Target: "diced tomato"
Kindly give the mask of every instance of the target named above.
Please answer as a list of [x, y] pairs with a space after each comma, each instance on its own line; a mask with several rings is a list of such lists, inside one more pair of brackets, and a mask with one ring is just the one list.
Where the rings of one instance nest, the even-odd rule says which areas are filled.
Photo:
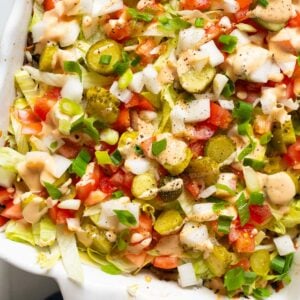
[[128, 253], [124, 254], [125, 257], [132, 263], [138, 267], [142, 267], [144, 264], [145, 260], [147, 256], [147, 254], [146, 252], [142, 252], [138, 254]]
[[55, 5], [55, 0], [44, 0], [43, 5], [45, 11], [48, 11], [54, 9]]
[[121, 132], [126, 131], [126, 129], [130, 127], [130, 116], [129, 109], [128, 109], [124, 107], [123, 109], [122, 107], [119, 113], [118, 117], [116, 121], [113, 125], [113, 128]]
[[244, 271], [248, 271], [250, 268], [250, 262], [248, 258], [242, 258], [238, 263], [231, 267], [234, 267], [232, 268], [240, 267], [244, 269]]
[[126, 104], [125, 105], [126, 108], [135, 108], [140, 110], [144, 110], [153, 111], [155, 110], [152, 104], [145, 98], [138, 94], [134, 93], [130, 101]]
[[27, 135], [34, 135], [39, 134], [42, 130], [42, 124], [39, 122], [35, 122], [37, 123], [26, 124], [22, 125], [22, 134]]
[[199, 122], [201, 123], [197, 123], [194, 127], [195, 130], [193, 135], [192, 138], [192, 139], [204, 141], [207, 140], [213, 136], [217, 129], [217, 126], [210, 124], [206, 122]]
[[154, 137], [152, 137], [147, 139], [143, 141], [142, 141], [141, 145], [140, 145], [142, 149], [144, 154], [149, 156], [151, 155], [151, 150], [153, 141], [155, 141]]
[[54, 206], [48, 210], [51, 220], [56, 224], [62, 225], [63, 224], [67, 224], [67, 220], [66, 219], [70, 218], [74, 218], [75, 212], [71, 210], [63, 209], [61, 209], [56, 206]]
[[55, 87], [50, 88], [47, 92], [46, 92], [44, 96], [48, 99], [54, 100], [58, 100], [61, 96], [61, 88]]
[[177, 267], [178, 265], [178, 259], [177, 257], [163, 256], [159, 256], [155, 257], [152, 264], [157, 268], [169, 270], [169, 269], [173, 269]]
[[7, 223], [7, 221], [10, 220], [2, 216], [0, 216], [0, 227]]
[[0, 186], [0, 204], [2, 205], [9, 201], [13, 199], [13, 192], [11, 192], [7, 189], [5, 188], [1, 188]]
[[127, 189], [131, 190], [133, 180], [134, 176], [134, 175], [130, 173], [126, 173], [124, 174], [123, 183], [123, 187]]
[[270, 209], [268, 205], [251, 205], [249, 206], [250, 216], [250, 221], [254, 223], [255, 224], [263, 224], [270, 220], [270, 219], [272, 216], [271, 210]]
[[129, 173], [126, 173], [120, 169], [113, 175], [112, 175], [110, 179], [109, 180], [112, 185], [122, 190], [127, 194], [130, 194], [131, 192], [131, 188], [133, 179], [133, 175]]
[[34, 106], [34, 112], [41, 120], [45, 121], [47, 116], [47, 115], [55, 103], [55, 100], [49, 99], [45, 98], [47, 97], [44, 97], [36, 99]]
[[119, 22], [116, 20], [109, 20], [109, 22], [104, 26], [104, 30], [107, 36], [114, 40], [121, 41], [129, 37], [130, 37], [131, 33], [130, 25], [129, 22]]
[[87, 206], [92, 206], [102, 202], [106, 199], [109, 195], [99, 190], [94, 190], [96, 191], [91, 191], [86, 199], [84, 200], [84, 204]]
[[157, 55], [150, 54], [151, 50], [155, 48], [157, 44], [156, 43], [154, 39], [150, 38], [148, 38], [140, 44], [139, 45], [136, 50], [136, 54], [140, 56], [142, 61], [142, 63], [147, 64], [151, 63], [157, 56]]
[[286, 97], [287, 99], [291, 98], [294, 98], [295, 97], [294, 90], [294, 80], [292, 78], [288, 78], [287, 76], [283, 79], [282, 84], [283, 82], [286, 86]]
[[189, 147], [193, 154], [193, 158], [198, 158], [199, 156], [203, 156], [204, 152], [204, 142], [200, 141], [196, 141], [198, 142], [191, 142], [193, 143], [189, 144]]
[[207, 121], [207, 122], [220, 128], [224, 129], [228, 128], [228, 127], [232, 120], [232, 116], [231, 116], [230, 112], [223, 108], [219, 105], [215, 103], [211, 102], [210, 107], [210, 117]]
[[148, 215], [144, 213], [141, 213], [139, 217], [139, 227], [135, 228], [130, 231], [135, 232], [137, 232], [141, 234], [145, 234], [153, 232], [152, 231], [152, 218]]
[[214, 24], [205, 29], [207, 34], [208, 35], [212, 38], [215, 38], [219, 36], [222, 32], [222, 28], [217, 24]]
[[72, 142], [65, 140], [64, 139], [65, 144], [63, 145], [58, 149], [58, 153], [67, 158], [72, 159], [76, 157], [80, 151], [80, 146]]
[[40, 121], [40, 119], [35, 115], [31, 109], [24, 109], [22, 110], [17, 110], [17, 117], [19, 121], [23, 124], [27, 124], [36, 123]]
[[185, 10], [207, 10], [211, 5], [211, 0], [181, 0], [180, 3], [180, 7]]
[[239, 5], [240, 9], [249, 8], [250, 5], [252, 4], [253, 0], [237, 0], [237, 1]]
[[11, 202], [7, 203], [5, 208], [1, 213], [0, 215], [5, 218], [10, 219], [17, 220], [22, 218], [22, 212], [21, 205], [19, 204], [14, 204], [12, 200]]
[[193, 180], [190, 180], [185, 183], [185, 187], [191, 194], [194, 198], [197, 198], [200, 192], [200, 188], [197, 182]]
[[106, 177], [101, 177], [100, 181], [99, 182], [99, 187], [101, 191], [107, 194], [111, 194], [115, 191], [117, 190], [117, 186], [116, 188], [110, 181], [110, 178]]
[[248, 18], [248, 14], [249, 8], [247, 7], [242, 9], [241, 9], [235, 13], [235, 19], [237, 23], [241, 22], [247, 19]]
[[100, 168], [98, 164], [94, 164], [94, 167], [92, 172], [87, 172], [76, 185], [76, 197], [81, 200], [83, 200], [87, 199], [89, 195], [92, 191], [96, 190], [99, 185], [100, 177]]
[[297, 14], [297, 15], [289, 20], [288, 25], [290, 27], [300, 27], [300, 13]]
[[291, 166], [298, 165], [300, 162], [300, 138], [298, 138], [296, 142], [288, 147], [287, 151], [286, 160]]

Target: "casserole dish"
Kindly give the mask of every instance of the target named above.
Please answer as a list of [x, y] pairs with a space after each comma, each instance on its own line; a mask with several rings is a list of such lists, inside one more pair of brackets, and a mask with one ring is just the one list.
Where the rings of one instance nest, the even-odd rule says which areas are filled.
[[[57, 264], [50, 272], [44, 272], [36, 263], [36, 253], [34, 249], [28, 246], [10, 241], [1, 234], [0, 239], [0, 258], [26, 271], [41, 275], [52, 277], [57, 281], [61, 289], [64, 299], [91, 299], [122, 299], [197, 299], [200, 297], [203, 299], [216, 299], [217, 297], [214, 293], [204, 288], [181, 289], [174, 283], [157, 280], [152, 276], [146, 273], [142, 273], [135, 277], [127, 276], [112, 276], [105, 274], [96, 268], [88, 266], [84, 266], [85, 281], [84, 285], [77, 285], [68, 279], [61, 263]], [[18, 0], [15, 4], [5, 32], [2, 41], [0, 49], [0, 72], [1, 108], [0, 129], [5, 133], [8, 123], [8, 115], [9, 107], [14, 97], [14, 83], [13, 76], [15, 71], [22, 65], [24, 53], [23, 49], [25, 44], [28, 24], [31, 13], [31, 1], [27, 0]], [[295, 263], [292, 272], [292, 283], [278, 294], [274, 294], [270, 299], [299, 299], [300, 288], [297, 282], [300, 280], [300, 255], [299, 250], [295, 257]]]

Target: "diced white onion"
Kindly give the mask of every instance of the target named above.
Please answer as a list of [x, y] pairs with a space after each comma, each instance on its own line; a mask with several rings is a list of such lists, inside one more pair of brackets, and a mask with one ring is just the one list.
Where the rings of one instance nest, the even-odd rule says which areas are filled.
[[45, 28], [46, 30], [46, 26], [45, 22], [41, 21], [32, 26], [32, 34], [33, 42], [35, 43], [39, 42], [44, 34]]
[[79, 77], [78, 77], [73, 76], [68, 78], [61, 91], [61, 95], [64, 99], [65, 98], [72, 100], [76, 102], [80, 102], [82, 98], [83, 92], [83, 87], [82, 82], [81, 82]]
[[199, 122], [207, 120], [210, 116], [210, 100], [208, 99], [199, 99], [189, 102], [184, 108], [184, 121], [188, 123], [191, 122]]
[[93, 11], [93, 13], [92, 11], [93, 16], [101, 16], [109, 14], [117, 11], [123, 8], [123, 1], [121, 0], [94, 0]]
[[122, 89], [124, 90], [119, 89], [117, 80], [112, 85], [110, 89], [111, 94], [112, 94], [116, 97], [122, 102], [124, 103], [128, 103], [132, 97], [132, 92], [128, 89]]
[[161, 90], [162, 88], [160, 83], [158, 80], [158, 74], [156, 70], [152, 64], [148, 64], [147, 67], [143, 69], [144, 80], [147, 90], [153, 93], [154, 94], [158, 94]]
[[65, 173], [72, 163], [72, 161], [71, 160], [64, 157], [65, 156], [55, 154], [55, 155], [52, 156], [54, 161], [53, 169], [52, 167], [51, 169], [51, 173], [57, 178], [59, 178]]
[[170, 116], [171, 120], [172, 128], [172, 133], [175, 135], [179, 135], [184, 133], [186, 129], [185, 125], [184, 120], [185, 113], [182, 107], [178, 105], [175, 105], [171, 112]]
[[229, 78], [228, 77], [220, 73], [216, 75], [213, 81], [213, 88], [214, 94], [216, 97], [217, 98], [220, 96], [226, 84], [229, 80]]
[[231, 100], [219, 99], [218, 101], [221, 107], [228, 110], [233, 110], [234, 108], [234, 102]]
[[269, 80], [270, 72], [272, 69], [272, 63], [271, 59], [267, 59], [262, 65], [258, 67], [255, 71], [251, 72], [250, 76], [249, 77], [251, 81], [262, 83], [265, 83]]
[[290, 236], [288, 235], [284, 235], [273, 239], [274, 242], [278, 252], [280, 256], [284, 256], [295, 252], [295, 249], [294, 244]]
[[140, 93], [143, 89], [144, 85], [145, 85], [143, 72], [136, 72], [138, 73], [134, 73], [133, 76], [132, 80], [129, 85], [129, 89], [133, 91], [133, 92]]
[[240, 8], [239, 3], [237, 1], [233, 0], [223, 0], [223, 8], [225, 12], [230, 13], [236, 13]]
[[260, 190], [260, 186], [258, 178], [255, 171], [250, 167], [248, 166], [244, 167], [243, 168], [243, 172], [246, 185], [248, 191], [252, 192], [256, 192]]
[[[213, 203], [198, 203], [200, 204], [195, 204], [193, 207], [193, 214], [192, 218], [194, 221], [201, 222], [208, 221], [212, 221], [217, 219], [217, 216], [213, 209]], [[216, 187], [215, 190], [216, 192]]]
[[143, 158], [136, 158], [130, 159], [130, 158], [125, 160], [125, 164], [124, 165], [127, 170], [136, 175], [143, 174], [148, 171], [150, 167], [150, 163], [147, 159]]
[[70, 231], [80, 231], [81, 229], [80, 224], [80, 220], [77, 218], [68, 218], [66, 219], [67, 223], [67, 226]]
[[220, 19], [219, 24], [222, 28], [229, 29], [231, 28], [231, 23], [230, 19], [226, 16], [224, 16]]
[[178, 281], [180, 285], [180, 286], [185, 287], [196, 285], [198, 284], [198, 281], [196, 277], [194, 269], [192, 263], [188, 263], [178, 266], [178, 271], [179, 277]]
[[286, 62], [279, 62], [278, 60], [278, 64], [283, 73], [289, 77], [291, 77], [293, 75], [296, 64], [296, 58], [294, 61]]
[[70, 22], [66, 22], [65, 30], [64, 34], [60, 40], [60, 45], [63, 47], [65, 47], [73, 45], [75, 43], [80, 32], [80, 27], [76, 20]]
[[205, 54], [209, 57], [209, 61], [211, 65], [212, 66], [214, 67], [224, 62], [224, 57], [222, 53], [217, 47], [214, 42], [215, 41], [209, 41], [200, 47], [201, 52]]
[[286, 100], [282, 100], [281, 102], [283, 105], [291, 110], [298, 110], [299, 106], [299, 102], [295, 101], [291, 100], [293, 99], [288, 99]]
[[177, 47], [177, 53], [179, 53], [183, 51], [189, 49], [194, 49], [198, 42], [202, 40], [205, 35], [205, 30], [200, 28], [197, 28], [193, 26], [189, 28], [181, 30], [179, 34], [178, 42]]
[[237, 47], [239, 47], [243, 45], [248, 44], [251, 42], [248, 35], [244, 32], [243, 32], [238, 29], [233, 30], [230, 34], [231, 36], [235, 36], [238, 40], [237, 45]]
[[209, 186], [209, 187], [202, 191], [199, 195], [200, 198], [204, 198], [204, 199], [209, 197], [215, 193], [217, 189], [216, 188], [215, 186]]
[[58, 204], [58, 208], [65, 209], [73, 210], [77, 210], [79, 209], [81, 204], [81, 200], [75, 199], [71, 199], [69, 200], [65, 200], [61, 202]]

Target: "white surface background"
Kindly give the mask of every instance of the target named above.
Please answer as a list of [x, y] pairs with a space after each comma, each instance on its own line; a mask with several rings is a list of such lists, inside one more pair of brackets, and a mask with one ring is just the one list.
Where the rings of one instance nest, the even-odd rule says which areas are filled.
[[[42, 300], [51, 294], [58, 290], [58, 288], [56, 284], [53, 280], [46, 278], [30, 274], [26, 272], [22, 271], [10, 266], [6, 263], [0, 261], [0, 300]], [[6, 23], [10, 11], [15, 1], [19, 0], [0, 0], [0, 39]]]

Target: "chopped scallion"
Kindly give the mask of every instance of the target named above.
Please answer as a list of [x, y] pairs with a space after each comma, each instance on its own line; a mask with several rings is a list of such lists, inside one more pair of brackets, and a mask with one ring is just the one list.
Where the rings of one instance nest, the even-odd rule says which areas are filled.
[[82, 71], [80, 65], [80, 64], [75, 61], [64, 61], [64, 71], [70, 73], [77, 73], [79, 75], [80, 79], [81, 81], [82, 79]]
[[96, 151], [95, 154], [97, 161], [98, 164], [103, 165], [112, 164], [112, 161], [110, 156], [108, 152], [109, 151]]
[[116, 191], [112, 193], [112, 197], [115, 199], [116, 199], [120, 198], [124, 196], [124, 193], [121, 191]]
[[77, 156], [73, 161], [71, 167], [72, 172], [76, 174], [80, 177], [81, 177], [85, 174], [88, 163], [91, 161], [91, 157], [89, 152], [87, 150], [83, 149], [84, 150], [81, 150]]
[[258, 5], [259, 5], [265, 8], [267, 7], [269, 3], [268, 0], [259, 0], [257, 1]]
[[236, 202], [236, 207], [237, 205], [238, 212], [240, 219], [241, 225], [243, 226], [249, 221], [250, 215], [249, 210], [249, 206], [245, 196], [244, 193], [241, 193], [241, 194]]
[[166, 149], [167, 144], [167, 140], [165, 139], [163, 139], [152, 143], [152, 154], [155, 156], [157, 156]]
[[141, 12], [136, 9], [132, 8], [128, 8], [127, 10], [130, 16], [135, 20], [141, 21], [150, 22], [153, 20], [154, 16], [152, 14], [144, 12]]
[[219, 38], [219, 42], [223, 44], [223, 48], [222, 46], [223, 51], [227, 52], [228, 53], [233, 53], [236, 47], [238, 41], [237, 37], [229, 35], [221, 35]]
[[130, 211], [126, 210], [114, 210], [115, 213], [120, 223], [124, 225], [129, 227], [134, 226], [137, 224], [137, 221], [135, 217]]
[[199, 28], [203, 28], [204, 26], [204, 18], [201, 18], [199, 17], [195, 19], [195, 24], [194, 22], [195, 27]]
[[248, 158], [244, 158], [243, 163], [244, 166], [249, 166], [253, 168], [254, 170], [259, 171], [263, 169], [265, 165], [265, 162], [264, 161], [260, 161], [255, 159]]
[[105, 65], [109, 65], [112, 59], [112, 56], [110, 55], [101, 55], [99, 63]]
[[59, 199], [62, 195], [61, 191], [56, 187], [52, 184], [47, 182], [44, 182], [44, 185], [50, 197], [54, 200], [55, 200]]
[[251, 194], [250, 192], [250, 196], [249, 203], [251, 205], [262, 205], [264, 202], [264, 198], [265, 200], [264, 194], [260, 192], [252, 192]]
[[110, 156], [111, 160], [112, 160], [113, 164], [118, 165], [121, 163], [122, 159], [121, 152], [120, 154], [119, 150], [115, 150]]
[[218, 232], [225, 233], [223, 234], [228, 234], [230, 231], [230, 227], [233, 217], [230, 216], [220, 215], [218, 219]]

